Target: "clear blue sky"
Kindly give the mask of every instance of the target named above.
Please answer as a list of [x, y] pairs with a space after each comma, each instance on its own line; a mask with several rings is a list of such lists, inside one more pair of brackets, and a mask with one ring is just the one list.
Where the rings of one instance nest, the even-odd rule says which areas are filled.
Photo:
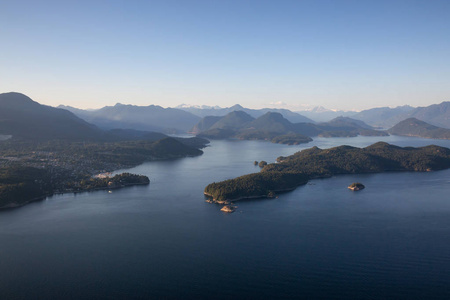
[[394, 106], [408, 104], [415, 106], [423, 106], [450, 100], [450, 1], [425, 0], [421, 1], [367, 1], [363, 0], [349, 1], [261, 1], [190, 1], [44, 1], [0, 0], [0, 92], [16, 91], [24, 93], [38, 102], [54, 106], [64, 104], [82, 108], [113, 105], [117, 102], [144, 105], [154, 104], [172, 107], [182, 103], [230, 106], [236, 103], [255, 108], [272, 106], [276, 103], [295, 109], [305, 105], [322, 105], [329, 108], [354, 109], [358, 110], [378, 106]]

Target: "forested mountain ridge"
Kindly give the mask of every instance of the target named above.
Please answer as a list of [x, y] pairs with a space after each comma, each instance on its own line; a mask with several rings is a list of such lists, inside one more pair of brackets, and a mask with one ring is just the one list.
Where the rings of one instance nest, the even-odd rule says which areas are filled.
[[364, 110], [353, 115], [352, 114], [352, 118], [363, 121], [372, 126], [384, 128], [389, 128], [401, 121], [407, 118], [409, 113], [411, 113], [414, 109], [413, 107], [406, 105], [404, 106], [399, 106], [394, 108], [386, 107], [381, 107]]
[[[269, 140], [275, 143], [296, 144], [308, 142], [312, 139], [294, 131], [295, 129], [293, 125], [279, 113], [269, 112], [255, 119], [243, 111], [234, 111], [218, 119], [215, 117], [206, 117], [198, 124], [193, 128], [197, 129], [204, 128], [205, 130], [198, 133], [198, 136], [213, 139], [222, 139], [233, 138], [245, 140]], [[205, 126], [208, 123], [209, 127]], [[215, 123], [209, 121], [216, 121]]]
[[345, 117], [339, 117], [334, 119], [329, 122], [316, 124], [310, 123], [292, 123], [279, 113], [273, 112], [268, 112], [255, 120], [249, 115], [244, 112], [235, 111], [221, 118], [215, 117], [205, 117], [193, 128], [199, 136], [214, 139], [235, 138], [248, 140], [248, 139], [271, 140], [274, 142], [282, 143], [283, 140], [287, 141], [286, 137], [290, 136], [288, 144], [292, 143], [292, 137], [295, 141], [293, 143], [302, 143], [311, 141], [311, 137], [317, 136], [332, 137], [353, 137], [359, 135], [386, 136], [387, 132], [375, 130], [370, 126], [361, 121]]
[[424, 107], [418, 107], [411, 112], [407, 117], [413, 117], [420, 120], [439, 127], [446, 128], [450, 129], [450, 101], [444, 101], [444, 102]]
[[388, 130], [389, 134], [404, 136], [410, 136], [426, 138], [441, 139], [450, 139], [450, 129], [438, 127], [419, 120], [415, 118], [409, 118], [400, 122]]
[[182, 105], [175, 107], [184, 110], [203, 118], [207, 116], [215, 116], [222, 117], [234, 111], [242, 111], [254, 118], [258, 118], [268, 112], [274, 112], [279, 113], [288, 120], [293, 123], [303, 122], [307, 122], [314, 123], [313, 120], [304, 116], [300, 113], [294, 112], [287, 109], [272, 108], [254, 109], [246, 108], [238, 104], [232, 106], [227, 108], [215, 107], [195, 107]]
[[15, 138], [38, 139], [53, 139], [94, 140], [104, 138], [104, 132], [95, 126], [79, 118], [69, 111], [39, 104], [23, 94], [11, 92], [0, 94], [0, 134], [11, 135]]
[[423, 107], [417, 107], [415, 108], [407, 105], [394, 108], [384, 107], [365, 110], [353, 115], [352, 118], [361, 120], [371, 125], [385, 128], [389, 128], [400, 122], [409, 118], [415, 118], [435, 126], [450, 129], [450, 102], [444, 100], [444, 102]]

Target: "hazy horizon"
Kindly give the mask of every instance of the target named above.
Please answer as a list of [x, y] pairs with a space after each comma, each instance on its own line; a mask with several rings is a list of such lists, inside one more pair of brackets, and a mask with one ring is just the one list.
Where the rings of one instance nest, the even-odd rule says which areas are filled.
[[450, 100], [450, 57], [450, 41], [446, 37], [450, 36], [450, 1], [430, 1], [219, 1], [162, 1], [140, 2], [114, 1], [79, 1], [70, 3], [50, 1], [18, 1], [2, 3], [0, 13], [0, 36], [4, 44], [0, 58], [0, 92], [14, 91], [23, 93], [40, 103], [52, 106], [66, 105], [84, 109], [111, 106], [117, 103], [174, 107], [183, 104], [229, 107], [238, 103], [247, 108], [284, 108], [299, 112], [305, 107], [322, 106], [329, 109], [358, 111], [375, 107], [426, 106]]
[[[272, 105], [257, 107], [251, 107], [245, 106], [239, 103], [234, 104], [229, 106], [209, 105], [202, 104], [198, 105], [195, 105], [184, 103], [174, 106], [166, 106], [158, 104], [151, 103], [147, 104], [139, 104], [123, 102], [118, 102], [99, 107], [86, 107], [86, 108], [64, 104], [52, 105], [41, 103], [30, 97], [32, 100], [44, 105], [46, 105], [58, 108], [59, 107], [69, 107], [88, 111], [92, 111], [100, 109], [107, 107], [113, 107], [117, 105], [123, 105], [140, 106], [144, 107], [149, 106], [159, 106], [165, 108], [172, 108], [181, 109], [185, 108], [208, 109], [225, 109], [230, 108], [236, 106], [241, 106], [246, 109], [287, 109], [293, 112], [305, 112], [314, 110], [319, 109], [324, 109], [325, 111], [344, 112], [360, 112], [364, 110], [376, 108], [385, 108], [383, 107], [395, 108], [405, 106], [409, 106], [411, 105], [391, 106], [386, 106], [382, 107], [380, 106], [368, 107], [367, 109], [357, 110], [347, 110], [333, 109], [325, 107], [318, 105], [305, 105], [300, 107], [296, 110], [285, 107]], [[15, 91], [5, 92], [5, 94], [10, 93], [18, 93], [23, 94], [23, 93]], [[438, 105], [442, 103], [433, 103], [429, 105]], [[28, 95], [24, 94], [26, 96], [29, 97]], [[1, 95], [3, 92], [0, 92]], [[412, 106], [410, 107], [417, 108]]]
[[[250, 109], [287, 109], [295, 112], [310, 111], [316, 108], [323, 108], [327, 110], [338, 112], [338, 111], [353, 112], [358, 112], [369, 109], [376, 108], [381, 108], [386, 107], [395, 108], [399, 106], [383, 106], [369, 107], [365, 109], [357, 110], [349, 110], [333, 109], [325, 107], [318, 105], [306, 105], [302, 108], [294, 109], [290, 109], [286, 107], [280, 106], [271, 105], [258, 107], [251, 107], [245, 106], [239, 103], [227, 106], [213, 105], [208, 105], [202, 104], [196, 105], [185, 103], [180, 104], [175, 106], [166, 106], [158, 104], [151, 103], [147, 104], [140, 104], [122, 102], [118, 102], [110, 104], [100, 107], [92, 107], [82, 108], [75, 106], [60, 104], [53, 107], [66, 106], [86, 110], [97, 110], [106, 107], [112, 107], [119, 104], [122, 105], [145, 106], [152, 106], [150, 105], [159, 106], [165, 108], [176, 108], [180, 109], [183, 107], [189, 108], [210, 109], [219, 109], [230, 108], [234, 106], [239, 105], [245, 108]], [[441, 102], [439, 103], [434, 103], [430, 104], [430, 105], [443, 103]], [[407, 104], [400, 106], [408, 106]]]

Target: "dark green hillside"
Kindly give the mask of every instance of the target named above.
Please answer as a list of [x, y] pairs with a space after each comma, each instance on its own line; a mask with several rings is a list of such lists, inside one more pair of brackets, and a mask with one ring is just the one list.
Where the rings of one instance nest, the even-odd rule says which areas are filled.
[[[354, 137], [358, 135], [375, 136], [386, 136], [387, 132], [375, 130], [373, 128], [361, 121], [342, 117], [336, 118], [330, 122], [318, 124], [306, 123], [299, 123], [293, 124], [279, 113], [273, 112], [269, 112], [253, 120], [249, 121], [251, 117], [242, 112], [236, 111], [224, 117], [223, 117], [208, 129], [199, 133], [199, 136], [215, 139], [233, 138], [247, 140], [268, 140], [276, 143], [297, 144], [311, 141], [310, 137], [316, 136], [331, 137]], [[206, 124], [208, 125], [217, 118], [211, 116], [209, 119], [205, 118], [194, 129], [199, 130]]]
[[337, 117], [326, 123], [327, 125], [335, 127], [342, 127], [357, 128], [370, 129], [374, 129], [374, 128], [366, 124], [365, 122], [351, 118], [347, 117]]
[[407, 116], [415, 118], [436, 126], [444, 128], [450, 128], [450, 101], [446, 101], [439, 104], [436, 104], [425, 107], [417, 107]]
[[223, 118], [219, 116], [207, 116], [203, 118], [189, 131], [193, 133], [199, 133], [208, 130], [216, 123], [221, 119]]
[[341, 146], [324, 150], [314, 147], [300, 152], [281, 160], [281, 163], [268, 165], [263, 171], [278, 171], [299, 172], [314, 176], [356, 173], [365, 173], [389, 171], [423, 171], [444, 169], [450, 167], [450, 150], [444, 147], [432, 146], [417, 148], [408, 147], [404, 148], [392, 145], [383, 142], [379, 142], [365, 148], [359, 148], [348, 146]]
[[39, 198], [49, 194], [53, 191], [52, 187], [51, 172], [48, 170], [31, 167], [16, 166], [12, 166], [8, 168], [0, 168], [0, 208], [19, 206], [28, 202], [31, 200]]
[[409, 118], [400, 122], [390, 129], [388, 131], [390, 134], [404, 136], [411, 136], [427, 138], [440, 139], [450, 139], [450, 129], [442, 128], [435, 126], [419, 120], [415, 118]]
[[177, 137], [171, 137], [174, 139], [189, 147], [196, 149], [201, 149], [206, 147], [210, 142], [210, 141], [204, 138], [196, 137], [185, 138]]
[[220, 129], [237, 130], [241, 128], [248, 123], [254, 120], [255, 119], [246, 113], [241, 111], [233, 111], [223, 117], [213, 125], [209, 128], [212, 129]]
[[249, 129], [254, 129], [267, 132], [274, 133], [286, 133], [292, 131], [293, 129], [292, 123], [286, 119], [279, 113], [268, 112], [260, 117], [252, 121], [245, 126], [242, 130]]
[[13, 139], [20, 138], [39, 140], [40, 139], [56, 139], [79, 140], [92, 140], [104, 138], [104, 133], [96, 127], [77, 117], [72, 113], [66, 110], [51, 107], [39, 104], [23, 94], [17, 93], [4, 93], [0, 95], [0, 134], [8, 135], [12, 135]]
[[[279, 113], [269, 112], [252, 121], [250, 116], [242, 112], [236, 111], [222, 118], [211, 127], [211, 129], [199, 133], [198, 136], [212, 139], [223, 139], [232, 138], [246, 140], [264, 140], [271, 141], [275, 143], [290, 144], [296, 144], [305, 143], [310, 141], [313, 139], [298, 133], [294, 132], [295, 126], [286, 119]], [[195, 128], [200, 128], [199, 126]]]
[[226, 129], [214, 128], [216, 129], [211, 129], [204, 131], [197, 135], [199, 137], [209, 139], [225, 139], [232, 138], [236, 133], [237, 132], [231, 129]]
[[237, 132], [235, 132], [233, 137], [238, 139], [245, 140], [271, 140], [279, 134], [274, 132], [273, 132], [254, 129], [248, 129], [244, 130], [241, 130]]
[[310, 123], [295, 123], [297, 124], [293, 124], [294, 132], [299, 133], [303, 135], [311, 137], [317, 136], [323, 131], [318, 125]]
[[129, 140], [140, 140], [155, 141], [166, 137], [168, 136], [162, 133], [147, 131], [143, 131], [131, 129], [113, 129], [106, 132], [108, 136], [110, 136], [112, 140], [124, 141]]
[[317, 124], [317, 127], [322, 131], [317, 135], [324, 137], [354, 137], [359, 135], [368, 136], [387, 136], [388, 134], [384, 131], [375, 130], [374, 128], [359, 120], [357, 120], [347, 117], [338, 117], [328, 122]]
[[266, 165], [260, 173], [246, 175], [230, 180], [208, 185], [205, 189], [205, 193], [219, 200], [253, 197], [268, 195], [260, 192], [265, 190], [270, 191], [293, 189], [298, 186], [313, 178], [327, 177], [340, 174], [374, 173], [390, 171], [430, 171], [450, 168], [450, 149], [433, 145], [419, 148], [407, 147], [403, 148], [380, 142], [364, 148], [358, 148], [347, 146], [342, 146], [324, 150], [314, 147], [297, 153], [288, 157], [279, 157], [279, 163]]
[[168, 155], [175, 157], [190, 156], [196, 156], [204, 153], [200, 150], [195, 148], [190, 147], [179, 141], [173, 138], [165, 138], [152, 143], [148, 150], [151, 151], [152, 155], [158, 158], [167, 158]]

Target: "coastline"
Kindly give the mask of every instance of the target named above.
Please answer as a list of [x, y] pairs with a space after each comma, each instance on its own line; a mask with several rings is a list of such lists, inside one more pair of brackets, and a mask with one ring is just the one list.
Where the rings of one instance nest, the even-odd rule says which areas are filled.
[[133, 186], [145, 185], [149, 185], [151, 183], [149, 182], [147, 183], [132, 183], [124, 184], [119, 186], [111, 187], [103, 187], [83, 189], [74, 191], [75, 190], [68, 190], [62, 191], [56, 190], [51, 193], [46, 194], [42, 196], [36, 197], [21, 203], [13, 202], [11, 202], [3, 206], [0, 206], [0, 211], [5, 210], [18, 208], [29, 204], [35, 202], [44, 200], [48, 197], [50, 197], [54, 195], [60, 195], [73, 193], [73, 194], [89, 192], [97, 191], [108, 190], [120, 189]]
[[[276, 196], [271, 197], [266, 194], [264, 195], [244, 196], [237, 198], [222, 200], [217, 200], [210, 194], [204, 191], [204, 195], [208, 197], [212, 198], [211, 203], [220, 204], [228, 204], [229, 202], [233, 202], [243, 200], [255, 199], [268, 198], [275, 198]], [[302, 183], [292, 188], [282, 189], [271, 191], [274, 193], [286, 193], [294, 190], [299, 186], [307, 184], [309, 181]]]

